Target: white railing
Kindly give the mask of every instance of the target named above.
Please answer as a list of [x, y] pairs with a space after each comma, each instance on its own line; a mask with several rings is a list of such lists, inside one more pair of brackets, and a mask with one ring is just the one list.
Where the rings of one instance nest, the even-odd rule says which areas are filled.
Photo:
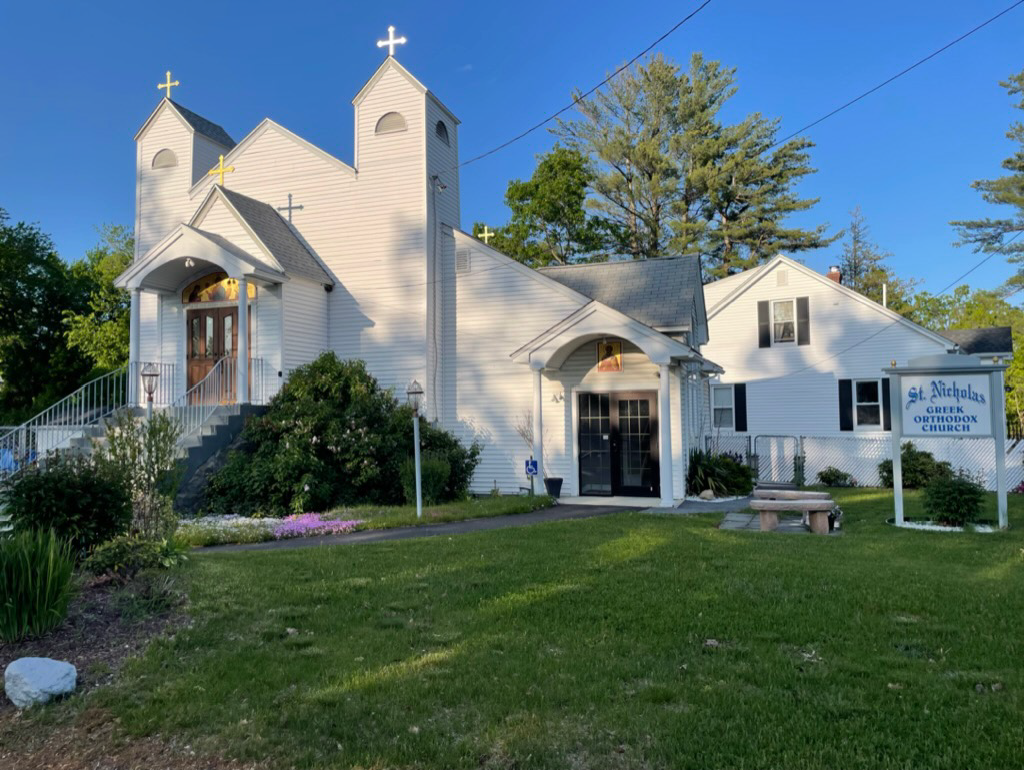
[[[174, 419], [179, 425], [179, 443], [198, 432], [210, 419], [219, 407], [234, 405], [238, 402], [237, 395], [237, 362], [235, 358], [226, 357], [218, 360], [204, 378], [172, 403], [170, 408]], [[249, 395], [247, 402], [262, 405], [264, 398], [264, 375], [262, 359], [249, 359]]]

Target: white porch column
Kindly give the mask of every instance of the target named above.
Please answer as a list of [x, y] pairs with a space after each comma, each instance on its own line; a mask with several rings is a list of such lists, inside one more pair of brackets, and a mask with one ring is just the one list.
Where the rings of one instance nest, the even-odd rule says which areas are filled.
[[249, 402], [249, 353], [247, 279], [241, 276], [238, 280], [238, 337], [236, 367], [237, 371], [236, 390], [236, 402], [241, 405]]
[[659, 464], [661, 497], [660, 506], [665, 507], [674, 507], [672, 449], [671, 432], [672, 417], [671, 410], [671, 380], [669, 364], [660, 364], [659, 395], [659, 417], [658, 421], [659, 431]]
[[[538, 471], [538, 483], [543, 484], [545, 470], [543, 460], [543, 434], [542, 411], [543, 406], [542, 389], [542, 372], [540, 368], [533, 369], [534, 385], [532, 417], [533, 449], [533, 457], [537, 461]], [[538, 491], [543, 494], [544, 490], [543, 485]]]
[[136, 407], [139, 403], [138, 393], [139, 377], [141, 318], [141, 288], [132, 288], [130, 294], [130, 325], [128, 379], [128, 404]]

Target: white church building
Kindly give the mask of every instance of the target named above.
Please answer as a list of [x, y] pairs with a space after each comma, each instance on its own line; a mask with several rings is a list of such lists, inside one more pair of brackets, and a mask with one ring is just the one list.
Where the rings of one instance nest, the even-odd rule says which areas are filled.
[[390, 54], [354, 98], [355, 139], [351, 166], [267, 118], [237, 143], [219, 126], [180, 105], [167, 94], [138, 131], [136, 140], [136, 259], [116, 283], [131, 292], [130, 357], [134, 370], [151, 363], [160, 373], [159, 402], [186, 403], [216, 376], [223, 400], [266, 404], [294, 369], [326, 351], [365, 361], [374, 377], [402, 398], [412, 379], [424, 385], [426, 418], [484, 448], [472, 491], [518, 492], [527, 482], [523, 461], [536, 456], [544, 476], [563, 478], [563, 496], [644, 496], [668, 506], [683, 496], [686, 457], [703, 428], [705, 377], [718, 369], [700, 355], [709, 333], [697, 257], [531, 270], [460, 229], [459, 119]]

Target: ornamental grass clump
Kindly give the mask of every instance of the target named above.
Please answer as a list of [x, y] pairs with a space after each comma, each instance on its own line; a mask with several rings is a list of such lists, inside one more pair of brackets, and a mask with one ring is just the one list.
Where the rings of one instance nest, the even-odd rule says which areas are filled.
[[74, 566], [73, 547], [70, 541], [59, 537], [51, 530], [24, 530], [8, 536], [0, 536], [0, 641], [11, 642], [43, 635], [57, 626], [65, 619], [72, 594], [72, 578]]

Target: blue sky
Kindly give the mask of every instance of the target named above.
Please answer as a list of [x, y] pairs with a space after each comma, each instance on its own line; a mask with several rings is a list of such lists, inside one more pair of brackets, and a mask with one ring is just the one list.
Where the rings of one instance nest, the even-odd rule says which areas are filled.
[[[22, 3], [0, 0], [0, 91], [4, 94], [0, 136], [0, 207], [51, 232], [63, 257], [75, 259], [96, 241], [95, 226], [106, 222], [130, 224], [134, 217], [134, 133], [161, 98], [156, 87], [169, 67], [182, 83], [173, 98], [242, 138], [266, 115], [348, 162], [352, 157], [352, 98], [384, 57], [375, 45], [390, 23], [410, 39], [396, 57], [441, 98], [462, 121], [460, 139], [463, 159], [493, 147], [566, 104], [572, 86], [588, 88], [649, 44], [697, 4], [691, 1], [516, 3], [395, 2], [379, 3], [317, 2]], [[801, 192], [822, 202], [794, 222], [844, 227], [850, 208], [860, 204], [877, 242], [894, 255], [890, 262], [902, 275], [923, 280], [922, 287], [936, 291], [979, 259], [968, 250], [954, 248], [949, 219], [1000, 213], [969, 187], [972, 180], [996, 175], [1013, 148], [1004, 135], [1011, 120], [1020, 118], [998, 81], [1024, 68], [1024, 11], [1022, 7], [863, 102], [809, 131], [816, 173], [803, 183]], [[781, 118], [784, 133], [798, 128], [937, 48], [1010, 4], [1011, 0], [931, 0], [767, 3], [750, 0], [716, 0], [656, 49], [683, 64], [695, 49], [738, 69], [739, 92], [730, 105], [730, 118], [754, 111]], [[504, 223], [503, 195], [509, 178], [530, 176], [536, 155], [554, 142], [541, 130], [506, 150], [463, 169], [462, 222]], [[997, 256], [968, 279], [973, 286], [997, 286], [1013, 269]], [[823, 271], [840, 250], [837, 246], [797, 256]]]

